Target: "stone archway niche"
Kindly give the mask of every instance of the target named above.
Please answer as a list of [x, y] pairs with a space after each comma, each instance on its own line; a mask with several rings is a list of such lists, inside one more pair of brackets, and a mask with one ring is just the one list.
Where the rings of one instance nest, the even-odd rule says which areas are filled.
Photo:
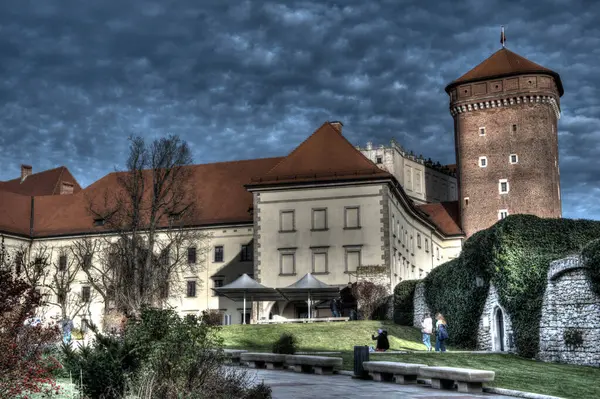
[[477, 349], [481, 350], [501, 352], [515, 352], [514, 343], [512, 337], [513, 333], [511, 320], [508, 314], [499, 302], [499, 297], [495, 286], [491, 285], [490, 286], [479, 323], [477, 341]]

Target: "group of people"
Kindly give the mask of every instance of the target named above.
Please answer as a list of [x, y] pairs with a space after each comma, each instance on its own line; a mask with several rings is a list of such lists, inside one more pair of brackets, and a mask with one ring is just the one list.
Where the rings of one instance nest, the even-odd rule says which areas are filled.
[[428, 313], [426, 313], [422, 321], [422, 334], [423, 342], [429, 352], [432, 350], [431, 340], [431, 336], [434, 332], [436, 336], [435, 347], [435, 352], [446, 352], [445, 342], [448, 338], [447, 323], [443, 315], [440, 313], [435, 314], [436, 323], [434, 328], [432, 319]]

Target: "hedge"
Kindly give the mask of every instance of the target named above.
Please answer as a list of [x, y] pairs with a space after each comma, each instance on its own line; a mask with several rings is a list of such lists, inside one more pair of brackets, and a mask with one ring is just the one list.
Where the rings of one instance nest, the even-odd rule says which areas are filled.
[[557, 219], [544, 219], [531, 215], [511, 215], [488, 229], [476, 233], [466, 241], [459, 257], [436, 268], [425, 278], [426, 300], [432, 312], [441, 312], [446, 316], [451, 343], [457, 347], [472, 348], [476, 346], [478, 325], [491, 282], [498, 290], [500, 303], [511, 317], [516, 347], [519, 354], [526, 357], [535, 357], [539, 348], [539, 326], [543, 296], [546, 286], [547, 272], [550, 262], [581, 251], [592, 240], [600, 238], [600, 222], [587, 220]]
[[596, 295], [600, 296], [600, 238], [592, 241], [583, 249], [582, 253], [582, 257], [585, 264], [587, 266], [586, 271], [587, 274], [592, 286], [592, 290], [596, 293]]
[[413, 302], [415, 289], [420, 280], [405, 280], [396, 285], [394, 289], [394, 313], [393, 318], [395, 323], [400, 325], [411, 326], [413, 325], [414, 309], [414, 304]]

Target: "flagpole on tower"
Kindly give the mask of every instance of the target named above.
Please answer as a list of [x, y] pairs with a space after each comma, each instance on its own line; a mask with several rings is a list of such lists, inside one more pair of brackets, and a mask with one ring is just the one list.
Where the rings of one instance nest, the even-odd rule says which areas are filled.
[[502, 45], [502, 48], [505, 48], [505, 43], [506, 39], [505, 34], [504, 27], [502, 24], [501, 29], [501, 39], [500, 41]]

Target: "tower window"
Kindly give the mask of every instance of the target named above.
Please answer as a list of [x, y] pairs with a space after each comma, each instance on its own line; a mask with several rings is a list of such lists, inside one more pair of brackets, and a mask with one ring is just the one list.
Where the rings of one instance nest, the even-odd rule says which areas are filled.
[[507, 217], [509, 213], [508, 214], [508, 210], [504, 209], [498, 211], [498, 219], [501, 220]]
[[514, 164], [518, 163], [518, 158], [517, 154], [511, 154], [509, 158], [509, 162], [512, 164]]
[[465, 197], [464, 200], [465, 206], [468, 206], [469, 204], [469, 197]]
[[515, 133], [517, 132], [517, 126], [518, 125], [514, 124], [512, 126], [512, 132]]
[[382, 156], [377, 156], [376, 159], [376, 163], [378, 164], [382, 164]]
[[486, 134], [486, 128], [484, 127], [480, 127], [479, 130], [479, 135], [481, 136], [485, 136]]
[[486, 167], [487, 167], [487, 157], [483, 156], [479, 157], [479, 166], [483, 168]]
[[500, 179], [499, 182], [499, 190], [500, 194], [505, 194], [509, 192], [509, 184], [507, 180], [508, 179]]

